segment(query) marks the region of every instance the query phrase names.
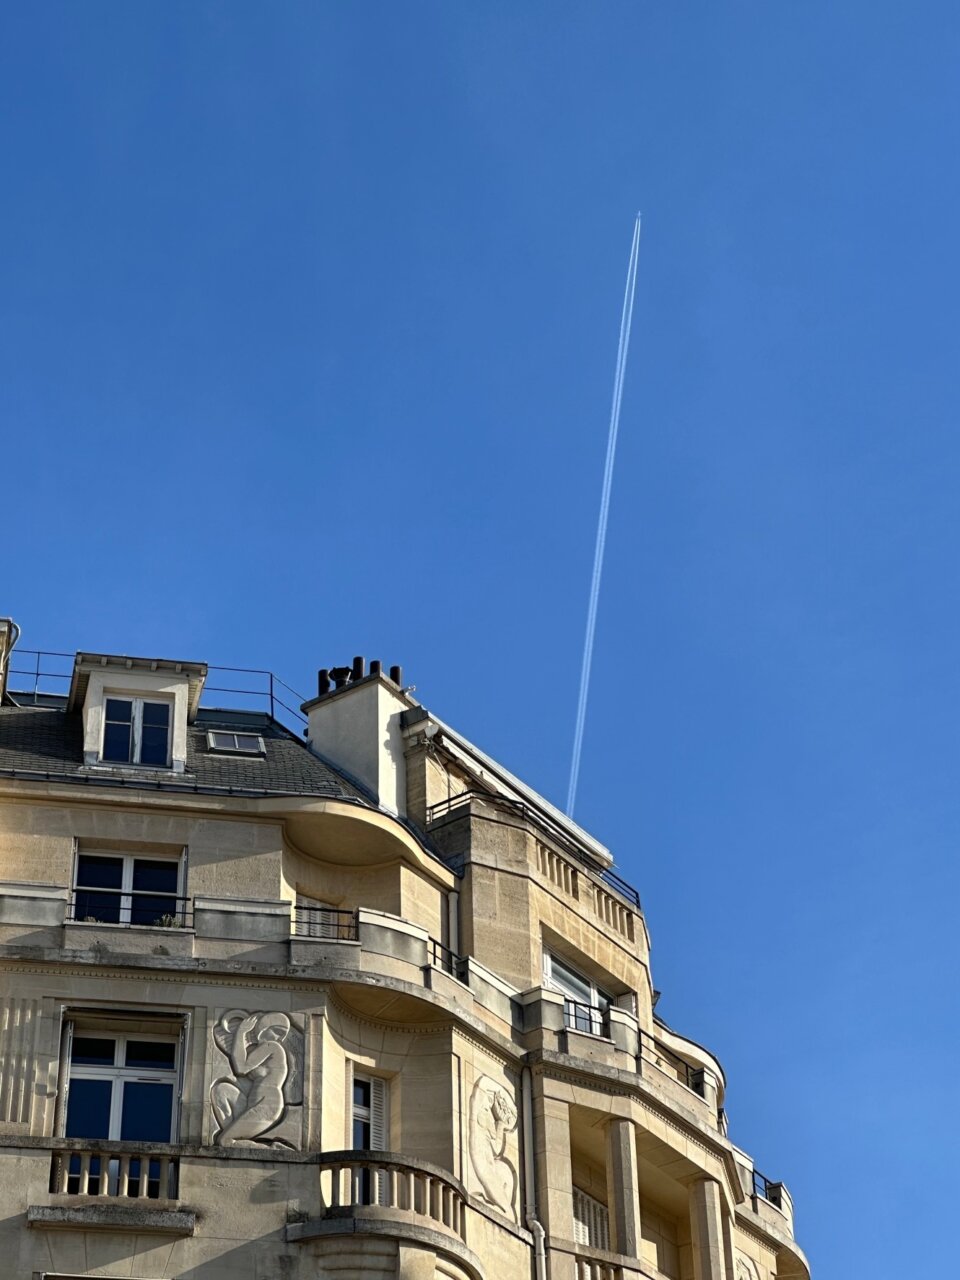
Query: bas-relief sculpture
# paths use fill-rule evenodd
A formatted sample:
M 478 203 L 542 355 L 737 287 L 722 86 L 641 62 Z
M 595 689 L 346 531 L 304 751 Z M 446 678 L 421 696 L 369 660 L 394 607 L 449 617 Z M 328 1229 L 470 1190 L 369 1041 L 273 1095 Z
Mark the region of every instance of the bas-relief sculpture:
M 745 1255 L 738 1251 L 736 1259 L 736 1280 L 759 1280 L 759 1273 L 755 1263 Z
M 471 1097 L 470 1110 L 469 1150 L 472 1167 L 482 1189 L 482 1197 L 491 1205 L 517 1222 L 516 1202 L 518 1181 L 517 1168 L 506 1153 L 507 1138 L 517 1129 L 518 1115 L 514 1101 L 503 1088 L 487 1076 L 481 1076 L 475 1083 Z
M 255 1012 L 233 1009 L 222 1013 L 213 1029 L 213 1042 L 229 1064 L 229 1072 L 214 1080 L 210 1093 L 212 1110 L 218 1127 L 213 1139 L 217 1146 L 272 1146 L 300 1150 L 302 1143 L 303 1058 L 303 1032 L 287 1015 L 281 1012 Z

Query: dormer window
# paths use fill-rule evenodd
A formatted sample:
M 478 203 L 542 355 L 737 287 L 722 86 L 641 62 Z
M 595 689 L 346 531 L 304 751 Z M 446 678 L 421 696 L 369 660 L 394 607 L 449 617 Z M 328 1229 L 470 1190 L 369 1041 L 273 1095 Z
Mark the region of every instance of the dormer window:
M 142 765 L 152 767 L 167 768 L 170 762 L 171 703 L 164 701 L 154 701 L 139 697 L 123 698 L 107 696 L 105 700 L 104 726 L 102 759 L 105 763 Z

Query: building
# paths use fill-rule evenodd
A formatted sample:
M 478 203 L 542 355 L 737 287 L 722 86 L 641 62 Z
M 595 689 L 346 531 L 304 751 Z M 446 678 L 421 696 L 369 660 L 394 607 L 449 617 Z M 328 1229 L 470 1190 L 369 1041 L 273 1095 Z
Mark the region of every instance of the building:
M 790 1280 L 810 1274 L 793 1237 L 793 1205 L 784 1184 L 762 1177 L 726 1134 L 723 1068 L 710 1052 L 657 1019 L 645 921 L 636 891 L 618 877 L 605 847 L 412 698 L 398 669 L 363 662 L 320 672 L 318 695 L 302 705 L 303 729 L 287 691 L 269 676 L 267 711 L 214 709 L 218 687 L 252 679 L 196 663 L 79 653 L 66 659 L 60 693 L 44 674 L 59 659 L 12 649 L 19 632 L 9 620 L 0 623 L 0 1274 L 7 1280 L 69 1280 L 89 1276 L 165 1280 L 434 1280 Z

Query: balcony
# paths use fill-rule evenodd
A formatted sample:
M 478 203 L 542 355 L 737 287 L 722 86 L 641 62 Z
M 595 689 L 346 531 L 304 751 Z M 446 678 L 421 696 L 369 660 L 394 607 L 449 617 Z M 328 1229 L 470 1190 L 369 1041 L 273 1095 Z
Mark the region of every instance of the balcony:
M 317 1218 L 287 1226 L 287 1241 L 310 1241 L 349 1234 L 374 1235 L 410 1240 L 456 1260 L 476 1280 L 484 1280 L 480 1262 L 466 1246 L 468 1196 L 462 1184 L 449 1172 L 426 1161 L 389 1152 L 366 1150 L 352 1150 L 323 1153 L 318 1156 L 321 1210 Z
M 175 1156 L 164 1154 L 152 1155 L 137 1144 L 135 1150 L 107 1151 L 99 1144 L 78 1145 L 72 1150 L 55 1153 L 51 1163 L 51 1192 L 59 1195 L 94 1197 L 117 1197 L 123 1199 L 177 1199 L 179 1163 Z
M 295 937 L 317 939 L 323 941 L 359 941 L 359 920 L 357 911 L 323 907 L 305 907 L 298 904 L 295 909 L 293 924 L 293 933 Z

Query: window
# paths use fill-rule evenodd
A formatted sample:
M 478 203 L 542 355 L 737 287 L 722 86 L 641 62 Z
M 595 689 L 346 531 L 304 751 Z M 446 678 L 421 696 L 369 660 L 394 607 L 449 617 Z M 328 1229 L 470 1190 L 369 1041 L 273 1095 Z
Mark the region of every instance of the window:
M 177 1040 L 146 1034 L 120 1034 L 76 1028 L 71 1035 L 65 1133 L 66 1137 L 113 1139 L 143 1142 L 170 1142 L 173 1134 L 174 1104 L 177 1082 Z
M 140 1031 L 125 1033 L 103 1027 L 68 1023 L 65 1051 L 68 1075 L 65 1092 L 64 1137 L 82 1140 L 103 1139 L 129 1142 L 168 1143 L 174 1140 L 179 1082 L 180 1037 Z M 137 1155 L 123 1161 L 124 1186 L 120 1188 L 121 1160 L 92 1155 L 89 1159 L 88 1194 L 167 1197 L 174 1188 L 168 1163 L 164 1187 L 160 1159 Z M 82 1152 L 72 1152 L 66 1159 L 64 1190 L 69 1194 L 80 1193 Z M 146 1178 L 147 1186 L 141 1191 L 140 1179 Z
M 295 932 L 298 936 L 334 940 L 354 936 L 354 919 L 352 913 L 337 910 L 331 904 L 304 894 L 296 893 Z
M 576 1243 L 592 1248 L 608 1251 L 610 1247 L 609 1238 L 609 1217 L 607 1207 L 603 1204 L 578 1188 L 573 1187 L 574 1239 Z
M 117 853 L 81 853 L 77 857 L 73 918 L 77 922 L 125 924 L 174 927 L 185 923 L 185 900 L 178 896 L 181 871 L 180 859 Z
M 351 1145 L 354 1150 L 384 1150 L 386 1143 L 386 1083 L 381 1079 L 354 1075 L 352 1083 L 352 1122 Z M 362 1204 L 386 1203 L 387 1186 L 385 1173 L 376 1176 L 377 1188 L 374 1196 L 370 1169 L 360 1169 L 358 1182 L 354 1189 L 355 1201 Z
M 261 756 L 265 754 L 265 745 L 261 736 L 251 733 L 224 731 L 208 731 L 207 738 L 208 748 L 213 751 L 235 754 L 257 755 Z
M 106 697 L 105 702 L 104 729 L 101 758 L 105 763 L 135 764 L 165 768 L 170 762 L 170 737 L 171 703 L 166 701 L 149 701 L 142 698 Z
M 591 980 L 548 951 L 543 952 L 543 982 L 545 987 L 559 992 L 564 995 L 564 1021 L 568 1028 L 598 1035 L 606 1035 L 608 1009 L 613 1002 L 611 997 L 604 992 Z

